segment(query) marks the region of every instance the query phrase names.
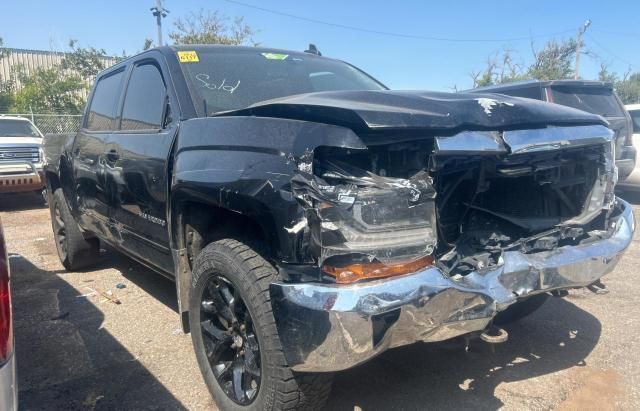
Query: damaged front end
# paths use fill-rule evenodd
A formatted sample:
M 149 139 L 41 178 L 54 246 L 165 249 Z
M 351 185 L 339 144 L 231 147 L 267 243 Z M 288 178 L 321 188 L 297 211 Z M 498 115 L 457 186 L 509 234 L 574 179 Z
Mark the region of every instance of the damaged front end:
M 436 193 L 431 178 L 425 171 L 421 171 L 406 179 L 379 175 L 353 165 L 354 161 L 348 162 L 330 149 L 318 150 L 313 174 L 300 173 L 292 179 L 292 190 L 303 206 L 308 229 L 308 250 L 325 273 L 338 283 L 350 283 L 366 279 L 377 278 L 414 272 L 433 263 L 432 255 L 437 244 L 435 202 Z M 345 156 L 349 157 L 352 151 L 346 151 Z
M 496 314 L 521 299 L 535 294 L 590 285 L 612 269 L 630 242 L 635 225 L 629 205 L 613 196 L 616 179 L 611 131 L 599 125 L 500 131 L 464 131 L 448 136 L 419 137 L 411 135 L 392 141 L 377 138 L 365 149 L 320 147 L 299 159 L 298 172 L 291 181 L 293 194 L 303 209 L 305 217 L 288 230 L 320 268 L 322 276 L 318 281 L 273 283 L 271 293 L 279 331 L 289 364 L 297 371 L 334 371 L 354 366 L 391 347 L 422 341 L 438 341 L 485 329 Z

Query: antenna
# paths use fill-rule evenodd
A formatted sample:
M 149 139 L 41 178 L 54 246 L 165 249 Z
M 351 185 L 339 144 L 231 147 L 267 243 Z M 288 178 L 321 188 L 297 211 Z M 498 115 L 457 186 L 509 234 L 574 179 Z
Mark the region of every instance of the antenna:
M 310 43 L 307 50 L 304 51 L 305 53 L 314 54 L 318 56 L 322 56 L 322 54 L 317 48 L 315 44 Z

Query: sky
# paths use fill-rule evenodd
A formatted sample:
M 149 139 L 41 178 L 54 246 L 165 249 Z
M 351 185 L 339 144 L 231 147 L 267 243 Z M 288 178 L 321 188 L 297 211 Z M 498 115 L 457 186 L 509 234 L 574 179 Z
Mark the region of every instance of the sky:
M 611 70 L 621 74 L 630 69 L 640 72 L 640 0 L 529 1 L 485 1 L 351 0 L 296 1 L 292 0 L 163 0 L 163 4 L 170 12 L 162 22 L 165 41 L 175 19 L 200 9 L 215 10 L 230 17 L 243 16 L 247 24 L 257 30 L 254 40 L 266 47 L 304 50 L 310 42 L 316 44 L 323 55 L 348 61 L 369 73 L 393 89 L 413 89 L 447 91 L 472 87 L 470 74 L 483 68 L 488 57 L 504 49 L 512 50 L 517 60 L 526 63 L 531 60 L 531 40 L 539 49 L 549 40 L 575 36 L 579 27 L 589 18 L 592 22 L 585 35 L 586 48 L 592 56 L 581 57 L 581 76 L 586 79 L 596 79 L 601 63 L 607 63 Z M 155 6 L 155 0 L 65 1 L 0 0 L 0 35 L 7 47 L 64 51 L 70 38 L 79 40 L 80 45 L 105 49 L 109 55 L 134 54 L 142 49 L 145 38 L 156 39 L 156 23 L 148 8 Z M 278 13 L 269 12 L 257 8 L 268 9 Z

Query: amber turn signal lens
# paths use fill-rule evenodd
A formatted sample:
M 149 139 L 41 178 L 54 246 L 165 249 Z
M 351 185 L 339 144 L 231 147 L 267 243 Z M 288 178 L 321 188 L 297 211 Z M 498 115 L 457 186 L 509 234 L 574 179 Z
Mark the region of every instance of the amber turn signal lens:
M 415 260 L 401 261 L 390 263 L 382 263 L 378 262 L 370 263 L 356 263 L 341 267 L 336 267 L 329 265 L 325 265 L 321 268 L 325 273 L 334 277 L 337 283 L 343 284 L 350 283 L 365 279 L 381 278 L 413 273 L 425 268 L 433 264 L 434 260 L 433 256 L 426 256 Z

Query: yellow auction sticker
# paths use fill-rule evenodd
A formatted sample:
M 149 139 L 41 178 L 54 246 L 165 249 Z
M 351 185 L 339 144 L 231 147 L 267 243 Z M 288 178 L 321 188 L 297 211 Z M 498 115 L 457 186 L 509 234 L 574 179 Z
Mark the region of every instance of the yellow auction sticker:
M 182 63 L 195 62 L 199 62 L 199 58 L 196 52 L 197 51 L 178 51 L 177 54 L 180 62 Z

